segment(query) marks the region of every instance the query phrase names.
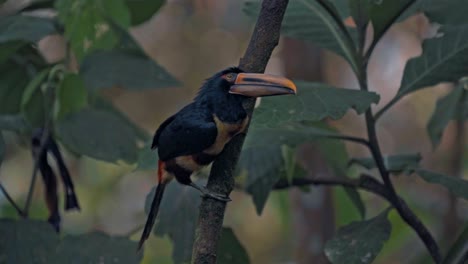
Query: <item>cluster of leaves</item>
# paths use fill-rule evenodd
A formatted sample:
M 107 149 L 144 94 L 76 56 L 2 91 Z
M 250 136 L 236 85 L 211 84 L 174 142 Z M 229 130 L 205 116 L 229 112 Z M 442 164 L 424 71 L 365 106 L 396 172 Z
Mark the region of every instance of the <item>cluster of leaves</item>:
M 418 90 L 444 82 L 453 82 L 457 83 L 448 95 L 440 99 L 427 127 L 434 149 L 438 145 L 444 130 L 451 120 L 467 120 L 468 100 L 468 91 L 463 77 L 467 75 L 465 70 L 468 63 L 468 48 L 467 41 L 468 20 L 459 7 L 465 5 L 459 0 L 440 1 L 422 0 L 416 1 L 406 0 L 291 0 L 283 20 L 282 35 L 309 41 L 344 58 L 356 74 L 360 78 L 376 45 L 391 25 L 418 13 L 424 13 L 431 21 L 442 25 L 437 36 L 424 40 L 422 56 L 411 59 L 406 65 L 400 89 L 391 102 L 375 115 L 375 120 L 403 97 Z M 246 190 L 251 194 L 259 214 L 264 206 L 269 193 L 279 179 L 284 178 L 291 183 L 293 178 L 303 178 L 305 173 L 295 165 L 294 148 L 304 142 L 311 141 L 316 143 L 338 175 L 345 175 L 348 163 L 348 158 L 342 143 L 334 139 L 345 139 L 349 138 L 316 122 L 325 118 L 340 119 L 348 110 L 354 109 L 359 115 L 369 110 L 371 105 L 379 103 L 379 94 L 367 91 L 367 86 L 357 90 L 336 88 L 322 83 L 297 82 L 300 93 L 297 97 L 263 99 L 255 114 L 241 157 L 239 169 L 247 173 Z M 371 263 L 389 238 L 391 224 L 386 219 L 387 212 L 374 218 L 351 224 L 340 229 L 333 240 L 327 244 L 325 252 L 332 263 Z M 384 159 L 386 171 L 395 174 L 403 173 L 418 175 L 425 181 L 442 185 L 455 195 L 467 199 L 468 181 L 419 168 L 420 154 L 388 156 Z M 246 14 L 255 18 L 260 9 L 260 1 L 247 1 L 244 8 Z M 358 192 L 347 192 L 364 219 L 365 211 Z M 374 158 L 361 159 L 351 159 L 350 163 L 356 163 L 369 170 L 376 167 Z M 371 24 L 374 32 L 370 47 L 364 50 L 366 28 Z M 343 21 L 351 16 L 356 27 L 347 27 Z M 371 244 L 372 248 L 365 248 Z

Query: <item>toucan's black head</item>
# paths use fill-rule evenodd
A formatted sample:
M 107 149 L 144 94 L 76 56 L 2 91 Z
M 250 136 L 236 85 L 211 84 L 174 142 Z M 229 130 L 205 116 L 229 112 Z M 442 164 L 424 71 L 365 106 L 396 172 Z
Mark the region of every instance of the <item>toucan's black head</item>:
M 220 97 L 234 98 L 257 97 L 290 94 L 296 94 L 296 87 L 293 82 L 286 78 L 272 75 L 264 74 L 246 73 L 237 67 L 230 67 L 216 74 L 207 80 L 200 90 L 197 99 L 200 100 L 214 100 L 222 98 Z

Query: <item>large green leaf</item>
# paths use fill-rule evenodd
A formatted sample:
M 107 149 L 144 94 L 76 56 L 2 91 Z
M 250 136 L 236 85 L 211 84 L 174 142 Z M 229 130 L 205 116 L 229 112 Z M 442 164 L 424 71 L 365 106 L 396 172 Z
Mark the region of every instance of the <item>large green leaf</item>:
M 420 1 L 424 5 L 422 9 L 426 15 L 432 22 L 436 22 L 440 24 L 451 24 L 455 25 L 460 24 L 468 24 L 468 18 L 466 15 L 465 9 L 468 7 L 466 0 L 451 0 L 447 1 L 433 0 L 426 0 Z
M 94 109 L 102 111 L 108 112 L 118 118 L 124 124 L 132 129 L 134 134 L 137 136 L 138 140 L 143 142 L 147 141 L 150 137 L 146 131 L 141 128 L 136 124 L 132 121 L 123 112 L 118 109 L 109 101 L 99 96 L 89 98 L 90 102 L 89 103 Z
M 74 264 L 91 263 L 112 263 L 139 264 L 142 258 L 142 254 L 136 251 L 137 243 L 124 237 L 112 237 L 102 233 L 91 233 L 77 236 L 65 236 L 59 244 L 56 250 L 56 255 L 52 258 L 54 259 L 53 263 L 59 264 L 66 263 Z
M 52 228 L 49 223 L 35 220 L 18 220 L 0 219 L 0 232 L 3 236 L 0 240 L 0 263 L 11 264 L 23 263 L 48 264 L 71 263 L 139 263 L 142 258 L 142 254 L 138 254 L 135 249 L 137 245 L 136 242 L 120 237 L 113 237 L 100 233 L 93 233 L 76 236 L 67 236 L 61 241 L 59 236 Z
M 45 222 L 30 220 L 18 220 L 0 219 L 0 231 L 1 235 L 0 244 L 0 263 L 11 264 L 22 263 L 49 264 L 51 255 L 52 255 L 59 240 L 58 236 L 49 223 Z
M 287 121 L 318 121 L 326 118 L 339 119 L 343 117 L 349 109 L 354 109 L 359 114 L 363 113 L 370 107 L 372 103 L 378 103 L 380 98 L 378 94 L 370 92 L 332 87 L 321 83 L 313 83 L 300 81 L 296 83 L 298 87 L 298 96 L 291 96 L 263 98 L 260 104 L 260 107 L 256 109 L 252 123 L 256 127 L 275 127 Z
M 248 175 L 245 187 L 246 191 L 251 195 L 258 214 L 261 214 L 267 200 L 270 192 L 274 185 L 281 177 L 284 172 L 282 170 L 284 165 L 281 153 L 280 146 L 276 142 L 272 142 L 270 146 L 256 147 L 244 147 L 241 154 L 238 166 L 241 170 L 247 171 Z
M 27 44 L 23 41 L 16 40 L 14 41 L 10 41 L 3 43 L 0 44 L 0 64 L 2 64 L 20 49 Z
M 402 154 L 398 155 L 384 156 L 384 163 L 386 170 L 392 173 L 411 172 L 416 168 L 419 167 L 419 163 L 422 158 L 418 152 L 417 154 Z M 349 165 L 357 164 L 367 169 L 373 169 L 377 167 L 373 158 L 354 158 L 350 160 Z
M 58 10 L 59 18 L 65 26 L 65 36 L 70 42 L 71 46 L 80 62 L 85 55 L 97 50 L 107 50 L 115 47 L 118 43 L 118 34 L 115 33 L 109 21 L 111 21 L 125 28 L 130 27 L 130 14 L 125 4 L 124 0 L 58 0 L 56 3 L 56 9 Z
M 284 36 L 287 36 L 311 41 L 320 47 L 330 50 L 338 54 L 350 62 L 352 68 L 356 69 L 357 67 L 355 62 L 353 46 L 351 40 L 347 39 L 346 35 L 323 7 L 316 0 L 292 0 L 288 5 L 282 25 L 282 32 Z M 251 16 L 257 16 L 261 4 L 257 1 L 246 2 L 244 9 L 247 14 Z
M 465 76 L 467 72 L 464 66 L 468 64 L 468 42 L 464 40 L 468 39 L 468 25 L 455 27 L 443 26 L 442 31 L 443 35 L 435 38 L 426 40 L 423 44 L 423 54 L 419 57 L 411 59 L 407 64 L 405 68 L 401 85 L 396 98 L 402 97 L 407 94 L 429 86 L 435 85 L 442 82 L 457 82 L 461 77 Z
M 239 241 L 231 228 L 223 228 L 222 231 L 221 238 L 220 242 L 218 246 L 218 257 L 217 262 L 223 264 L 249 264 L 250 262 L 248 255 L 245 249 Z
M 130 12 L 131 16 L 131 24 L 136 25 L 140 24 L 150 19 L 160 8 L 165 2 L 165 0 L 125 0 L 127 6 Z
M 421 169 L 418 169 L 414 172 L 427 182 L 441 185 L 445 187 L 452 193 L 455 195 L 468 200 L 468 181 L 457 177 L 449 176 L 442 174 Z
M 122 88 L 134 90 L 156 88 L 171 87 L 179 85 L 179 82 L 173 77 L 161 66 L 147 56 L 137 42 L 120 26 L 113 23 L 111 25 L 113 31 L 117 33 L 119 37 L 118 46 L 111 51 L 98 51 L 93 53 L 86 57 L 81 66 L 80 73 L 83 77 L 87 88 L 93 90 L 118 86 Z
M 6 43 L 12 41 L 17 41 L 19 40 L 29 42 L 36 42 L 48 35 L 52 34 L 57 33 L 57 28 L 56 28 L 53 20 L 45 18 L 34 17 L 30 16 L 19 15 L 10 16 L 0 17 L 0 43 Z
M 0 78 L 0 114 L 16 114 L 20 112 L 20 107 L 22 95 L 25 88 L 29 81 L 28 74 L 27 70 L 25 68 L 13 63 L 8 62 L 0 66 L 0 72 L 2 72 L 2 78 Z
M 465 94 L 468 94 L 468 92 L 464 89 L 463 84 L 459 84 L 447 95 L 441 98 L 437 102 L 436 107 L 429 121 L 427 128 L 433 147 L 437 147 L 440 142 L 440 140 L 446 127 L 451 120 L 459 120 L 463 119 L 463 114 L 466 110 L 464 104 Z
M 334 238 L 327 242 L 325 248 L 325 254 L 332 263 L 337 264 L 345 263 L 350 264 L 362 264 L 371 263 L 382 249 L 385 242 L 389 239 L 391 231 L 391 223 L 387 218 L 389 210 L 386 210 L 374 218 L 364 221 L 358 222 L 354 222 L 344 227 L 340 228 Z
M 108 112 L 90 109 L 82 109 L 84 110 L 69 115 L 57 123 L 56 128 L 57 134 L 64 145 L 74 152 L 104 161 L 115 162 L 122 160 L 132 163 L 136 161 L 138 153 L 138 149 L 136 143 L 137 138 L 133 129 L 116 116 Z
M 80 74 L 84 78 L 87 88 L 94 90 L 105 88 L 120 87 L 126 89 L 134 90 L 160 88 L 173 87 L 179 84 L 166 70 L 147 56 L 123 51 L 97 51 L 86 57 L 80 70 Z
M 370 9 L 372 1 L 366 0 L 348 0 L 350 10 L 354 21 L 358 29 L 364 33 L 367 28 L 370 19 L 369 17 Z
M 174 182 L 167 186 L 160 207 L 160 211 L 158 215 L 159 220 L 152 231 L 159 236 L 168 235 L 174 244 L 172 256 L 175 264 L 191 262 L 192 248 L 195 236 L 195 230 L 198 217 L 198 212 L 201 201 L 200 193 L 196 190 L 190 187 Z M 154 196 L 155 188 L 153 188 L 146 198 L 145 209 L 148 214 Z M 199 180 L 196 184 L 202 184 Z
M 61 119 L 65 117 L 70 114 L 77 112 L 87 106 L 88 95 L 83 81 L 80 76 L 72 73 L 68 73 L 70 74 L 66 74 L 59 87 L 57 87 L 57 95 L 58 109 L 56 113 L 56 119 Z
M 41 85 L 45 82 L 46 78 L 49 74 L 50 68 L 46 68 L 35 75 L 35 76 L 28 84 L 24 90 L 21 99 L 21 112 L 25 118 L 29 123 L 33 127 L 42 127 L 45 121 L 45 117 L 44 96 L 42 90 L 40 89 Z

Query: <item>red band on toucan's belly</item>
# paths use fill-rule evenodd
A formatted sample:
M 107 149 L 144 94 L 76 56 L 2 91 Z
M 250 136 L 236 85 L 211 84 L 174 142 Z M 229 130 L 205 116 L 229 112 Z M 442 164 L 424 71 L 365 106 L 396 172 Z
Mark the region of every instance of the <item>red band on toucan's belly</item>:
M 161 183 L 163 179 L 163 175 L 165 167 L 165 163 L 163 161 L 159 160 L 158 161 L 158 183 Z

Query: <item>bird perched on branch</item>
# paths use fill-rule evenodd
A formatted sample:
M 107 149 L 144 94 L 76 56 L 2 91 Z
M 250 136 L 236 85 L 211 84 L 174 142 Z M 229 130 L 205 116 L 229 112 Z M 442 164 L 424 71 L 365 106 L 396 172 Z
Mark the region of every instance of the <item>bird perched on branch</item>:
M 232 67 L 215 74 L 204 83 L 194 101 L 163 122 L 157 130 L 153 138 L 152 149 L 157 149 L 159 157 L 158 166 L 158 183 L 149 214 L 138 246 L 139 250 L 149 235 L 154 224 L 166 185 L 174 178 L 180 183 L 193 187 L 201 192 L 204 197 L 225 201 L 229 201 L 229 198 L 212 192 L 192 182 L 190 177 L 192 173 L 211 163 L 221 152 L 226 144 L 236 135 L 245 131 L 250 118 L 243 106 L 243 101 L 250 97 L 257 97 L 290 94 L 296 94 L 296 87 L 293 82 L 285 78 L 266 74 L 245 73 L 238 68 Z

